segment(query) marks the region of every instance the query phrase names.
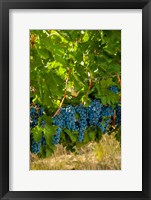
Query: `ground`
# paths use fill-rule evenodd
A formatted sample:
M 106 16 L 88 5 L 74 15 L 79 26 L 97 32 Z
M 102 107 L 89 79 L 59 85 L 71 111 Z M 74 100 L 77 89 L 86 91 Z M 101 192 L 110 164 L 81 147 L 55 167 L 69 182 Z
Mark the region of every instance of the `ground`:
M 93 142 L 88 143 L 88 144 L 83 146 L 83 147 L 75 149 L 75 152 L 71 152 L 66 150 L 66 148 L 61 145 L 57 145 L 56 149 L 54 153 L 51 157 L 42 159 L 37 156 L 38 155 L 32 154 L 31 155 L 30 169 L 33 170 L 120 170 L 121 168 L 121 147 L 119 142 L 115 139 L 114 134 L 111 135 L 105 134 L 102 138 L 99 143 Z

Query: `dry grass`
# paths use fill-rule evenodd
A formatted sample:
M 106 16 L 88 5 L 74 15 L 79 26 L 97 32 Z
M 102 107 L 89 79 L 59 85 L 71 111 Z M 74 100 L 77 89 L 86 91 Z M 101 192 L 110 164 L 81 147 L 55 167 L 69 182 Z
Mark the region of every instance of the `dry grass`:
M 61 145 L 58 145 L 56 150 L 52 156 L 48 158 L 42 159 L 38 158 L 36 155 L 32 154 L 31 155 L 30 169 L 33 170 L 120 170 L 121 168 L 121 150 L 119 142 L 115 139 L 114 134 L 110 135 L 105 134 L 102 138 L 99 143 L 93 142 L 90 143 L 78 149 L 73 153 L 66 150 L 66 148 Z

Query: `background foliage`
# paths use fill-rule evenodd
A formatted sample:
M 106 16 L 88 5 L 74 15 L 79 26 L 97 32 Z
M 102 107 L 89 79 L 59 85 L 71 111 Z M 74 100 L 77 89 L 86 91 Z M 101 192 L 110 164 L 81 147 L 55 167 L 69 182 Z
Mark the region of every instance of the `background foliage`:
M 53 152 L 54 148 L 51 141 L 58 126 L 52 125 L 52 117 L 58 114 L 61 107 L 69 104 L 76 105 L 82 104 L 86 107 L 89 106 L 92 99 L 100 99 L 102 104 L 105 106 L 110 106 L 115 107 L 115 104 L 120 105 L 121 95 L 120 91 L 121 83 L 121 31 L 117 30 L 30 30 L 30 89 L 31 105 L 35 105 L 35 103 L 39 103 L 44 109 L 44 114 L 39 117 L 37 126 L 32 131 L 32 135 L 37 143 L 43 136 L 42 131 L 46 139 L 46 143 L 45 147 L 41 147 L 41 155 L 48 156 Z M 69 130 L 65 130 L 65 134 L 69 136 L 69 144 L 71 141 L 75 144 L 75 138 L 73 138 Z M 113 86 L 117 86 L 119 92 L 115 93 L 108 89 Z M 42 121 L 45 121 L 45 125 L 41 126 Z M 92 134 L 91 138 L 95 139 Z

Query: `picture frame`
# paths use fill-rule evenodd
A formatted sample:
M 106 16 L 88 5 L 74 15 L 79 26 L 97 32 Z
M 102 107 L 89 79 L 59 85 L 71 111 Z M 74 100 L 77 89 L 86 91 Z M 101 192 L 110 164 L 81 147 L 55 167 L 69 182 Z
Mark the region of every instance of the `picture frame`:
M 0 106 L 1 110 L 0 115 L 0 148 L 1 146 L 0 153 L 0 198 L 3 199 L 67 199 L 65 198 L 74 199 L 109 199 L 113 199 L 117 198 L 124 199 L 140 199 L 144 200 L 151 199 L 151 172 L 150 168 L 151 164 L 151 136 L 150 132 L 151 128 L 150 118 L 151 108 L 151 90 L 150 92 L 151 82 L 150 78 L 151 76 L 151 72 L 150 68 L 151 62 L 150 56 L 151 40 L 151 1 L 149 0 L 141 1 L 143 0 L 120 0 L 94 0 L 96 1 L 88 0 L 84 0 L 80 1 L 76 0 L 67 0 L 63 1 L 57 0 L 44 0 L 46 1 L 38 0 L 1 0 L 0 9 L 1 16 L 0 19 L 0 43 L 2 44 L 0 50 L 0 76 L 2 81 L 0 85 L 1 86 L 0 95 Z M 9 70 L 9 11 L 10 9 L 142 9 L 142 72 L 143 70 L 142 77 L 143 83 L 142 88 L 142 92 L 143 96 L 142 100 L 143 104 L 142 105 L 143 109 L 142 116 L 142 122 L 143 126 L 142 131 L 142 146 L 143 150 L 142 155 L 143 156 L 142 160 L 143 164 L 142 169 L 142 191 L 79 191 L 45 191 L 9 191 L 9 120 L 9 109 L 10 111 L 9 102 L 9 79 L 10 77 Z

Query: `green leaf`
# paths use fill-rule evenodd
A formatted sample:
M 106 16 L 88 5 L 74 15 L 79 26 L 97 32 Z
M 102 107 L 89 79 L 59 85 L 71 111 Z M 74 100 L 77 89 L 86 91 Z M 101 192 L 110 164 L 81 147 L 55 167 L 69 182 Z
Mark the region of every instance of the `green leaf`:
M 51 125 L 52 123 L 52 118 L 50 116 L 44 115 L 41 117 L 41 120 L 44 120 L 46 124 L 50 125 L 49 124 Z
M 77 137 L 76 136 L 78 132 L 74 131 L 74 132 L 69 131 L 68 129 L 64 129 L 64 132 L 68 134 L 66 135 L 68 135 L 72 142 L 76 142 L 77 141 Z
M 51 156 L 54 152 L 54 150 L 48 146 L 47 145 L 45 150 L 46 152 L 46 157 L 47 157 Z
M 84 136 L 83 143 L 88 143 L 90 140 L 88 131 L 87 130 L 84 132 Z
M 49 70 L 59 67 L 62 67 L 62 64 L 60 62 L 55 61 L 47 63 L 47 66 Z
M 94 141 L 96 136 L 96 131 L 92 131 L 88 134 L 90 139 Z
M 97 127 L 97 137 L 96 138 L 98 142 L 99 142 L 102 137 L 104 133 L 102 131 L 100 127 Z
M 84 106 L 87 107 L 89 106 L 91 101 L 90 100 L 87 95 L 83 95 L 85 96 L 82 96 L 82 102 L 84 102 Z
M 45 49 L 39 49 L 38 51 L 40 56 L 42 57 L 40 58 L 47 59 L 49 58 L 49 52 Z
M 101 99 L 103 105 L 107 105 L 107 99 L 104 95 Z
M 88 31 L 86 31 L 82 39 L 83 42 L 87 42 L 89 40 L 89 36 L 87 32 Z
M 56 128 L 57 130 L 58 126 L 54 125 L 45 124 L 44 132 L 45 131 L 47 131 L 49 134 L 54 135 L 56 132 Z
M 76 79 L 74 73 L 71 77 L 71 79 L 73 82 L 74 87 L 75 91 L 77 91 L 81 89 L 81 86 L 80 81 L 77 80 L 77 77 Z
M 33 139 L 36 141 L 34 142 L 39 142 L 42 137 L 42 133 L 43 129 L 39 126 L 37 126 L 32 129 Z
M 51 148 L 53 144 L 52 141 L 53 136 L 56 134 L 56 129 L 59 127 L 57 126 L 45 124 L 45 126 L 43 130 L 46 141 L 46 144 Z

